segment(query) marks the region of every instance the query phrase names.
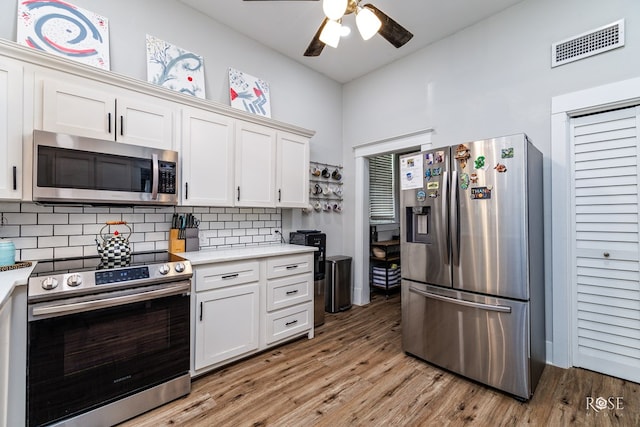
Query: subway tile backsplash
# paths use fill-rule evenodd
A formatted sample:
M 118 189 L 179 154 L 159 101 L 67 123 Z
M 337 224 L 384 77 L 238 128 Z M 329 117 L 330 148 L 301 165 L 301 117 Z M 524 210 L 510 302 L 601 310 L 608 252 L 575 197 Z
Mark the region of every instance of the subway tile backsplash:
M 99 207 L 43 206 L 32 203 L 21 203 L 1 202 L 0 209 L 2 224 L 0 231 L 0 238 L 7 238 L 13 241 L 16 247 L 16 260 L 37 260 L 68 257 L 97 255 L 95 240 L 106 221 L 126 221 L 133 230 L 129 241 L 134 252 L 167 249 L 170 224 L 173 213 L 191 213 L 200 220 L 199 232 L 201 248 L 213 248 L 273 244 L 280 241 L 280 236 L 274 232 L 281 229 L 282 221 L 281 209 L 272 208 L 169 207 Z M 111 232 L 117 228 L 121 233 L 128 230 L 123 226 L 113 226 Z

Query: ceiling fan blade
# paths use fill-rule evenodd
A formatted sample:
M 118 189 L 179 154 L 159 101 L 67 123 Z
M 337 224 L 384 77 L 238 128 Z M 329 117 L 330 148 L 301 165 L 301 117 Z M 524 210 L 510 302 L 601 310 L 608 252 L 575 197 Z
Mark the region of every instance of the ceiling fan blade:
M 327 23 L 329 19 L 325 17 L 323 21 L 314 36 L 303 55 L 309 57 L 319 56 L 326 45 L 320 40 L 320 35 L 322 31 Z
M 381 27 L 378 32 L 384 38 L 397 48 L 399 48 L 408 42 L 414 35 L 375 6 L 371 4 L 367 4 L 362 7 L 370 9 L 379 19 L 382 23 Z

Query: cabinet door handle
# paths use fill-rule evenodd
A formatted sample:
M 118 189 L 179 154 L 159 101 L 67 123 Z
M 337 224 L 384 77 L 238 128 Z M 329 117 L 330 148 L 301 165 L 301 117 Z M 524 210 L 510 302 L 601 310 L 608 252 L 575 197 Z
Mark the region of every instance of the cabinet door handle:
M 111 114 L 112 113 L 108 113 L 108 132 L 110 135 L 112 131 Z
M 120 117 L 120 132 L 121 136 L 124 136 L 124 130 L 123 132 L 124 124 L 124 117 L 122 114 Z
M 287 268 L 285 269 L 290 270 L 298 268 L 298 265 L 290 265 L 285 267 Z
M 202 321 L 203 319 L 203 302 L 200 302 L 200 311 L 199 320 Z
M 288 291 L 287 290 L 286 295 L 292 295 L 298 293 L 298 290 L 293 290 L 292 291 Z
M 237 189 L 237 201 L 240 201 L 240 186 L 238 186 Z
M 17 190 L 17 166 L 13 166 L 12 171 L 13 185 L 13 189 L 14 191 Z
M 278 202 L 281 202 L 281 189 L 279 189 L 278 192 Z
M 238 277 L 240 275 L 237 273 L 232 274 L 227 275 L 220 277 L 224 280 L 233 279 Z
M 299 321 L 297 320 L 292 320 L 294 321 L 287 322 L 286 321 L 285 326 L 290 326 L 295 324 Z
M 188 198 L 188 182 L 186 182 L 185 185 L 185 200 L 189 199 Z

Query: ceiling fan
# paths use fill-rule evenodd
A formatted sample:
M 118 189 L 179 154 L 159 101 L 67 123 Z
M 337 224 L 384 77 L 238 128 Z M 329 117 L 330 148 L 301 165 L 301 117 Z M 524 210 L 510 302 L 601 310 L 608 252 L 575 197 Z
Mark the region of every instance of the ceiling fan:
M 363 39 L 367 40 L 378 33 L 394 46 L 398 48 L 406 44 L 414 35 L 371 3 L 360 6 L 361 0 L 323 0 L 323 10 L 326 16 L 305 51 L 304 56 L 312 57 L 320 55 L 325 45 L 336 48 L 340 39 L 342 27 L 342 18 L 346 15 L 356 13 L 356 25 Z M 280 0 L 243 0 L 247 1 L 282 1 Z M 297 0 L 301 1 L 319 1 L 317 0 Z

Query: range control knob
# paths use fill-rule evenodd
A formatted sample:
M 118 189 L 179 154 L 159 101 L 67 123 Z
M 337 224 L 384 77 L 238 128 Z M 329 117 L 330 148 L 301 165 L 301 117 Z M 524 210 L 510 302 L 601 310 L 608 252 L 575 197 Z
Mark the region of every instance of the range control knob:
M 80 274 L 71 274 L 67 279 L 67 285 L 71 287 L 76 287 L 82 284 L 82 278 Z
M 52 277 L 46 277 L 46 278 L 42 280 L 41 284 L 43 289 L 47 290 L 51 290 L 57 287 L 58 285 L 58 280 Z
M 169 273 L 170 269 L 169 265 L 167 264 L 162 264 L 159 268 L 159 272 L 161 275 L 165 275 Z
M 186 268 L 184 264 L 185 263 L 179 262 L 174 267 L 176 272 L 178 273 L 182 273 L 185 269 Z

